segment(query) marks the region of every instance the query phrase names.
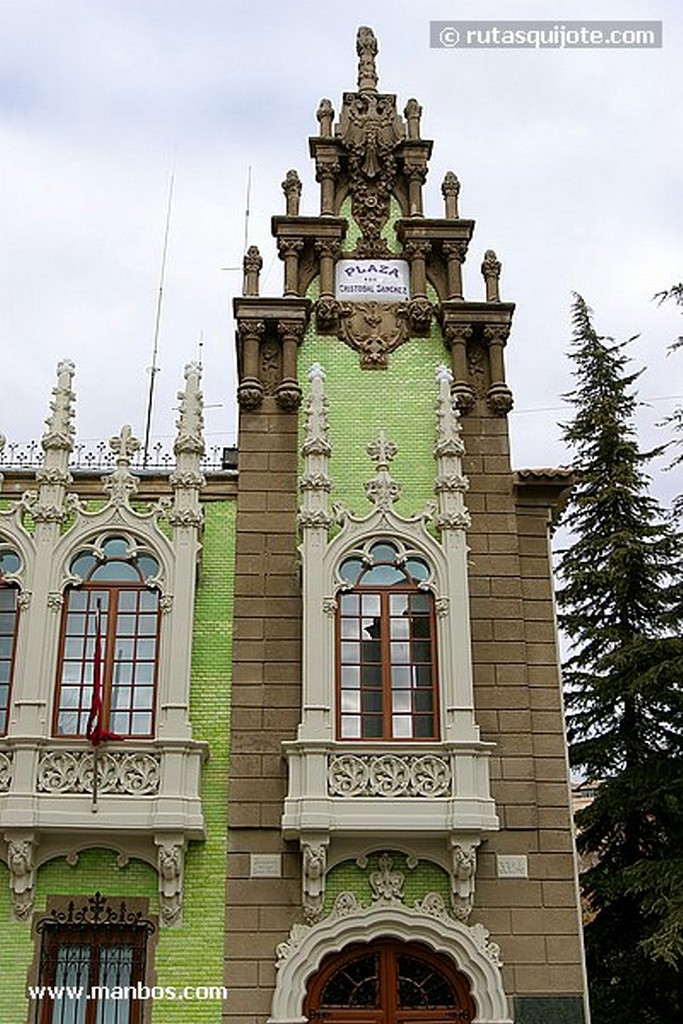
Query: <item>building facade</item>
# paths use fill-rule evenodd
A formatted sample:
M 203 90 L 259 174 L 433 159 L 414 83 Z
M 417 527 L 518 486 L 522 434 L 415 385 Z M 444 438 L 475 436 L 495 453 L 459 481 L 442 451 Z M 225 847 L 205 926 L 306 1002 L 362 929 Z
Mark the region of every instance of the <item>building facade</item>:
M 329 99 L 322 99 L 310 148 L 320 189 L 319 216 L 300 215 L 300 177 L 290 170 L 283 183 L 286 211 L 271 222 L 285 273 L 282 298 L 259 296 L 260 254 L 252 249 L 246 256 L 244 296 L 236 300 L 240 416 L 226 958 L 230 994 L 226 1020 L 242 1024 L 304 1020 L 472 1020 L 487 1024 L 585 1021 L 587 1016 L 548 542 L 548 523 L 572 480 L 569 470 L 511 471 L 507 417 L 513 402 L 503 359 L 515 307 L 499 298 L 500 263 L 492 250 L 484 254 L 482 299 L 463 296 L 462 269 L 475 224 L 458 216 L 458 179 L 450 172 L 443 181 L 444 216 L 430 219 L 423 214 L 423 190 L 433 143 L 420 136 L 421 107 L 410 98 L 401 117 L 395 95 L 378 91 L 375 36 L 365 27 L 357 33 L 358 88 L 343 95 L 337 120 Z
M 74 469 L 73 365 L 60 363 L 38 470 L 6 469 L 0 503 L 0 1021 L 37 1024 L 263 1024 L 475 1021 L 479 1024 L 588 1024 L 548 538 L 549 522 L 572 482 L 569 470 L 511 470 L 507 417 L 513 402 L 503 360 L 515 306 L 499 298 L 500 263 L 491 249 L 484 254 L 482 298 L 465 299 L 461 276 L 475 224 L 458 216 L 459 180 L 450 172 L 442 182 L 443 217 L 425 217 L 422 198 L 433 144 L 421 137 L 421 106 L 378 90 L 376 37 L 365 27 L 357 34 L 358 88 L 343 95 L 338 120 L 329 99 L 321 100 L 310 148 L 320 189 L 319 215 L 300 214 L 301 183 L 295 170 L 284 179 L 285 213 L 272 219 L 284 272 L 283 296 L 259 295 L 260 254 L 253 246 L 245 255 L 243 295 L 235 300 L 239 382 L 239 470 L 205 471 L 199 367 L 187 367 L 171 473 L 135 469 L 137 442 L 127 426 L 111 439 L 112 465 L 105 475 Z M 157 998 L 102 995 L 77 1004 L 50 994 L 26 1000 L 29 985 L 143 987 Z M 93 722 L 110 736 L 93 744 Z

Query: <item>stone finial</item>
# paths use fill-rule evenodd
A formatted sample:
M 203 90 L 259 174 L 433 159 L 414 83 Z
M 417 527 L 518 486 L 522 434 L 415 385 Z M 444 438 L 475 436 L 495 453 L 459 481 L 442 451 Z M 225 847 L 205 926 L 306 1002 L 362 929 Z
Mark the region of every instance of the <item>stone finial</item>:
M 302 184 L 296 169 L 289 169 L 281 186 L 286 198 L 286 216 L 299 216 L 299 211 L 300 200 L 302 189 Z
M 390 476 L 389 465 L 396 455 L 398 450 L 396 445 L 386 437 L 384 432 L 380 431 L 376 440 L 370 443 L 366 449 L 372 461 L 376 463 L 377 470 L 374 478 L 365 484 L 365 492 L 368 500 L 374 504 L 379 511 L 390 511 L 392 506 L 401 496 L 401 486 Z
M 320 125 L 320 133 L 321 137 L 328 138 L 332 136 L 332 125 L 334 117 L 334 110 L 331 101 L 327 98 L 323 98 L 320 102 L 316 115 L 318 121 Z
M 412 140 L 420 138 L 420 119 L 423 111 L 416 98 L 410 98 L 407 102 L 404 112 L 408 128 L 408 138 Z
M 459 215 L 458 208 L 458 198 L 460 190 L 460 182 L 454 172 L 448 171 L 445 176 L 441 188 L 445 203 L 445 216 L 449 219 L 458 219 Z
M 185 366 L 184 375 L 186 383 L 184 390 L 177 392 L 179 403 L 179 416 L 176 423 L 177 433 L 174 449 L 175 454 L 191 451 L 201 456 L 204 452 L 203 428 L 204 424 L 203 413 L 203 397 L 200 388 L 202 370 L 198 362 L 191 362 Z
M 494 250 L 489 249 L 485 252 L 483 261 L 481 267 L 482 274 L 485 280 L 486 290 L 486 302 L 496 302 L 500 301 L 499 286 L 499 282 L 502 265 L 498 259 Z
M 73 423 L 75 396 L 71 386 L 75 370 L 75 365 L 70 359 L 64 359 L 57 364 L 57 383 L 52 392 L 53 399 L 50 403 L 50 414 L 46 420 L 47 429 L 42 439 L 42 446 L 45 451 L 72 451 L 75 431 Z
M 141 442 L 133 435 L 131 426 L 127 424 L 121 428 L 119 435 L 112 436 L 109 440 L 109 446 L 115 456 L 116 466 L 113 472 L 103 478 L 103 489 L 110 495 L 110 499 L 114 505 L 126 505 L 131 494 L 136 493 L 138 485 L 136 479 L 130 472 L 131 461 L 135 454 L 141 447 Z
M 378 52 L 377 40 L 372 29 L 366 26 L 362 26 L 358 29 L 356 41 L 356 48 L 359 60 L 358 67 L 358 92 L 376 91 L 378 82 L 375 60 Z
M 247 250 L 243 260 L 244 281 L 243 286 L 243 296 L 258 296 L 259 292 L 259 276 L 263 266 L 263 260 L 256 245 L 251 245 Z

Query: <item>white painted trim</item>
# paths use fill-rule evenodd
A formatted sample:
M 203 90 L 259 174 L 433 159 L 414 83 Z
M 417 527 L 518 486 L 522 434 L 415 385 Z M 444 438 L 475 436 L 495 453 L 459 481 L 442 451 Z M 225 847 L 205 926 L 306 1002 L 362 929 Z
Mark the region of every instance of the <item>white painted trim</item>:
M 434 951 L 449 957 L 470 980 L 472 993 L 477 1009 L 477 1015 L 473 1024 L 511 1024 L 500 968 L 487 953 L 481 938 L 486 933 L 478 926 L 471 928 L 453 919 L 433 916 L 422 911 L 399 905 L 364 908 L 345 916 L 331 915 L 312 927 L 294 926 L 288 954 L 278 967 L 269 1024 L 304 1024 L 307 1020 L 302 1013 L 307 984 L 327 954 L 340 951 L 351 942 L 368 942 L 385 937 L 411 942 L 421 942 Z

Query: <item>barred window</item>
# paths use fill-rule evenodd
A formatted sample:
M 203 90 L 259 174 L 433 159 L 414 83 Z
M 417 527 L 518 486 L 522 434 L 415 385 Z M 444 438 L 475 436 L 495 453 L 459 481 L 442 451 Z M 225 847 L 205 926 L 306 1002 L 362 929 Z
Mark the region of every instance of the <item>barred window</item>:
M 108 537 L 99 553 L 88 551 L 79 553 L 71 563 L 71 573 L 84 581 L 67 591 L 62 622 L 53 733 L 60 736 L 85 736 L 93 697 L 96 638 L 99 617 L 103 724 L 104 729 L 121 736 L 152 736 L 154 732 L 160 615 L 159 592 L 148 583 L 159 575 L 159 563 L 151 554 L 137 552 L 124 537 Z
M 125 902 L 110 901 L 97 892 L 85 905 L 78 907 L 71 901 L 64 911 L 55 912 L 38 923 L 37 932 L 40 938 L 39 984 L 45 987 L 43 995 L 37 1002 L 37 1024 L 141 1024 L 143 1003 L 136 994 L 146 979 L 149 939 L 156 926 L 137 912 L 129 911 Z
M 14 666 L 17 635 L 19 621 L 18 588 L 11 580 L 11 575 L 18 572 L 21 567 L 20 558 L 12 549 L 0 549 L 0 735 L 5 735 L 7 730 Z
M 438 737 L 436 654 L 433 596 L 423 585 L 431 574 L 428 564 L 419 557 L 402 558 L 396 546 L 388 541 L 371 546 L 367 557 L 349 557 L 340 566 L 340 576 L 351 588 L 340 595 L 337 622 L 338 737 L 342 739 L 386 739 L 407 740 L 434 739 Z

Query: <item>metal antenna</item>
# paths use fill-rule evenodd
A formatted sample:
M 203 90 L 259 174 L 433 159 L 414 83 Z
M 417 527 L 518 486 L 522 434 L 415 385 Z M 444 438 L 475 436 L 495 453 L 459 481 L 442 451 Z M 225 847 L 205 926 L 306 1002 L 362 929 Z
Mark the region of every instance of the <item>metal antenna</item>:
M 154 392 L 156 376 L 160 370 L 157 364 L 159 338 L 168 246 L 169 232 L 175 172 L 173 169 L 170 178 L 164 237 L 156 312 L 153 339 L 152 362 L 149 369 L 150 377 L 146 416 L 146 420 L 142 466 L 146 469 L 148 462 Z
M 252 168 L 249 164 L 248 169 L 245 206 L 244 225 L 243 250 L 243 255 L 246 254 L 248 243 L 248 233 L 250 212 L 251 190 Z M 221 270 L 226 271 L 243 271 L 243 265 L 231 266 L 222 267 Z
M 203 328 L 200 332 L 200 335 L 198 345 L 197 361 L 200 368 L 203 368 L 203 360 L 204 338 L 204 333 Z

